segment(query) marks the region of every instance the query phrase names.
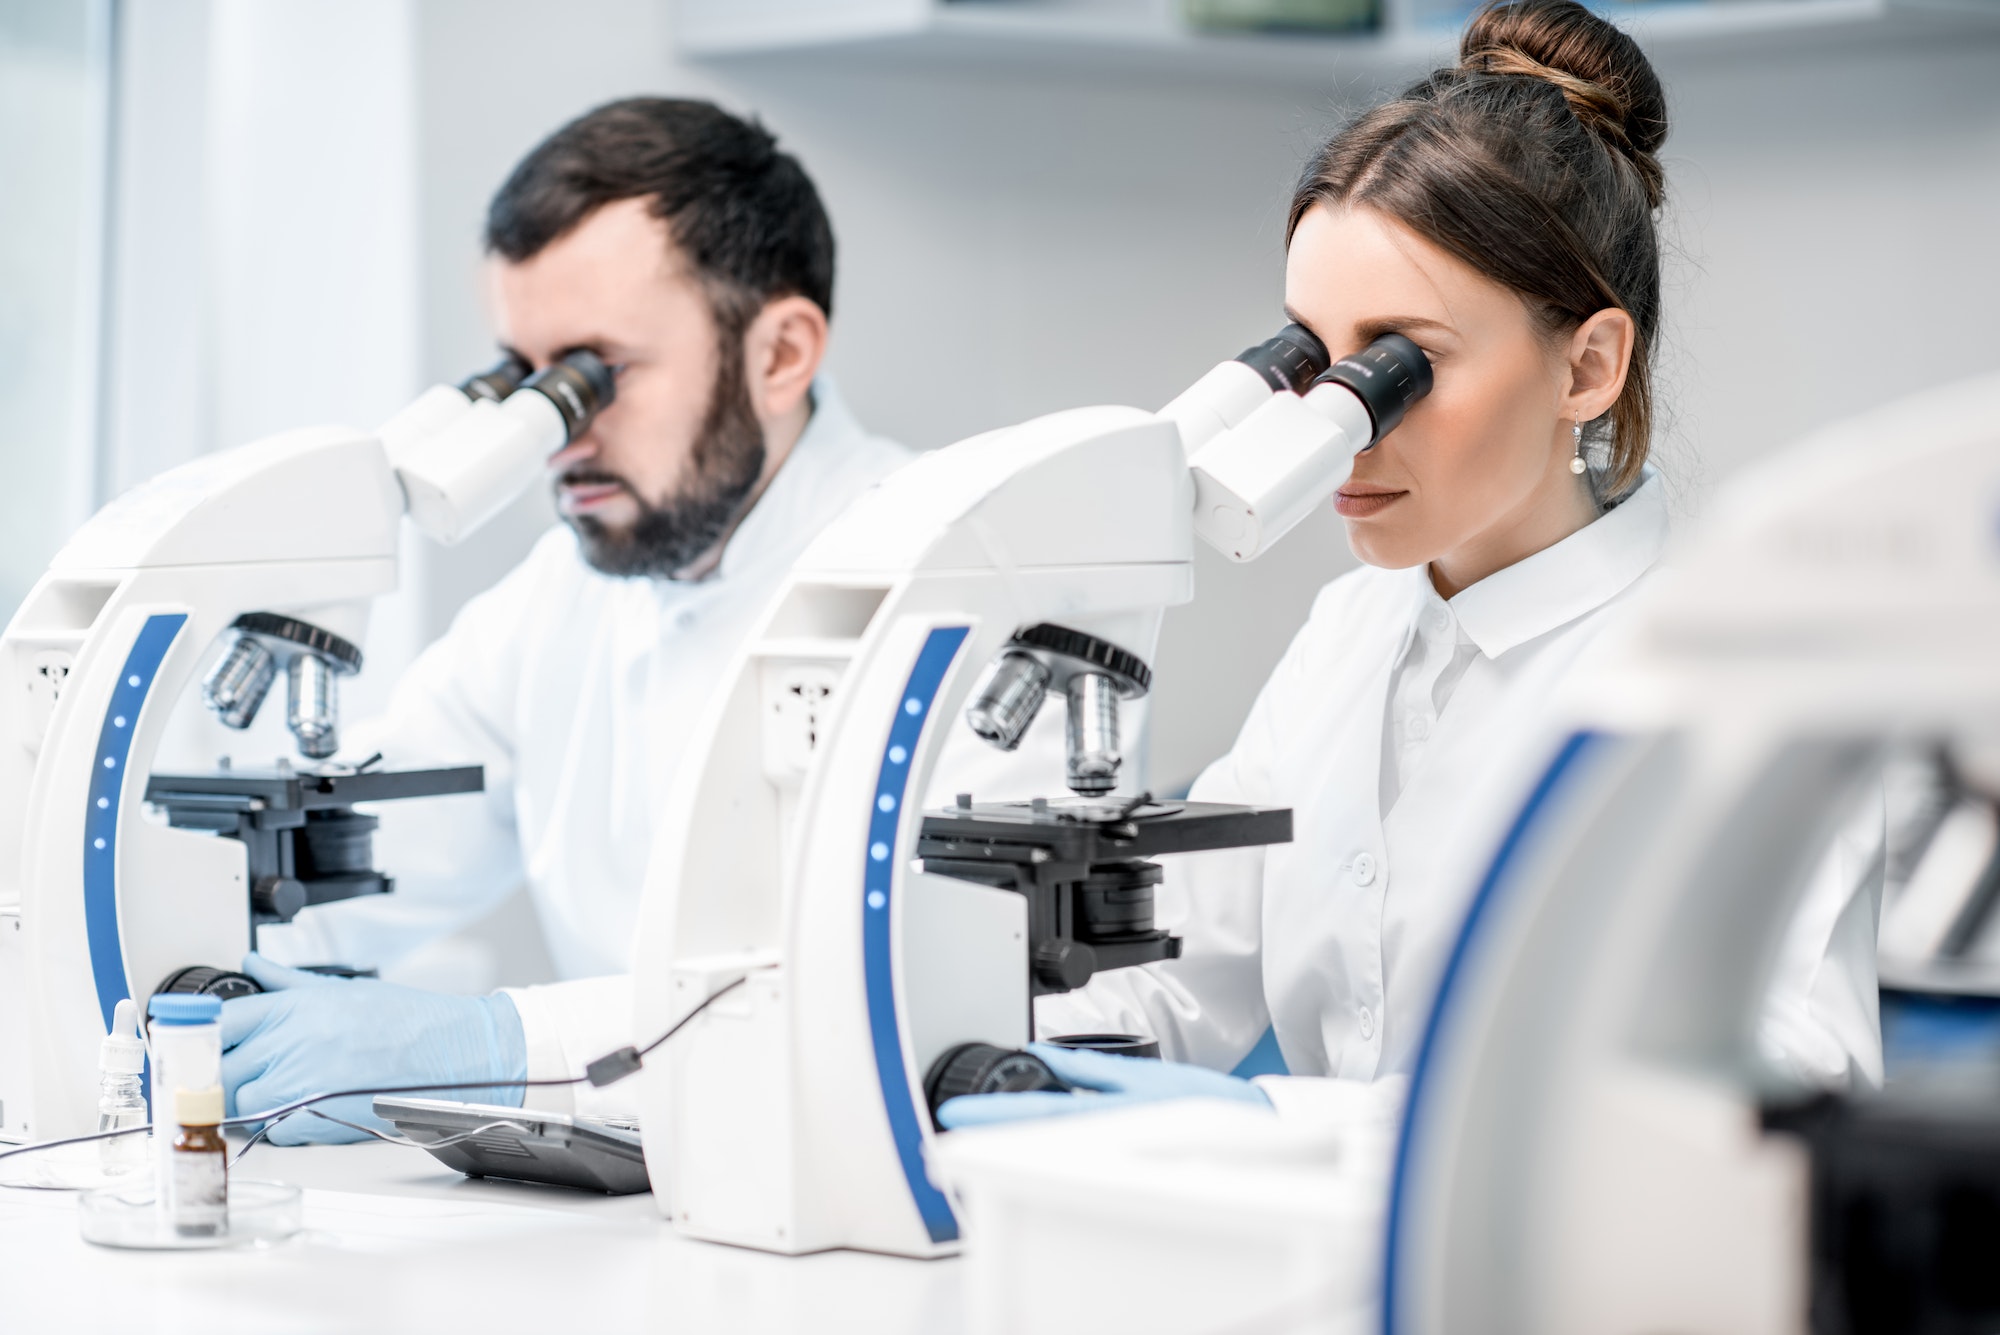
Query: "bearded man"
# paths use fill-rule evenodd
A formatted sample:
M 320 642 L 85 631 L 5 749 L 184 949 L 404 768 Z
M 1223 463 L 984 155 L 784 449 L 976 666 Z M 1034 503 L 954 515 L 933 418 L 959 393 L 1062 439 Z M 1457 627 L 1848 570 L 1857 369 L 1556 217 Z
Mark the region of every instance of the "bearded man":
M 811 179 L 764 129 L 700 101 L 641 98 L 605 105 L 559 130 L 522 161 L 492 201 L 485 230 L 491 303 L 502 348 L 538 369 L 579 348 L 597 353 L 617 375 L 616 400 L 550 464 L 561 525 L 550 530 L 517 568 L 469 604 L 399 682 L 386 717 L 354 729 L 350 752 L 383 751 L 392 763 L 483 763 L 485 793 L 387 808 L 377 854 L 398 879 L 396 893 L 307 908 L 290 926 L 264 929 L 248 966 L 272 991 L 225 1008 L 225 1078 L 232 1114 L 258 1112 L 305 1092 L 529 1069 L 528 1056 L 558 1051 L 563 987 L 459 998 L 378 983 L 325 983 L 283 967 L 335 961 L 378 966 L 480 917 L 525 880 L 558 974 L 569 980 L 627 970 L 655 819 L 710 692 L 797 555 L 855 496 L 910 457 L 902 447 L 865 433 L 822 375 L 834 276 L 833 232 Z M 295 1116 L 271 1128 L 279 1143 L 358 1138 L 359 1130 Z M 522 1103 L 516 1087 L 490 1091 L 485 1102 Z M 340 1116 L 369 1120 L 363 1099 Z

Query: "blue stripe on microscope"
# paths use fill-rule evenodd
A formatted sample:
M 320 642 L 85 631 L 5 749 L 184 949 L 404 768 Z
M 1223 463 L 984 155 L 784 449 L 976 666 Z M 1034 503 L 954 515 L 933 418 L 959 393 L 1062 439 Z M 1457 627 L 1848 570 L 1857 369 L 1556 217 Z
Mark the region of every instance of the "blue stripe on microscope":
M 149 617 L 134 640 L 106 710 L 93 760 L 84 830 L 83 875 L 85 921 L 93 976 L 107 1034 L 111 1028 L 117 1003 L 129 997 L 118 919 L 117 874 L 117 839 L 123 778 L 139 716 L 166 654 L 188 619 L 185 614 L 156 614 Z
M 1511 826 L 1479 886 L 1448 959 L 1426 1026 L 1407 1093 L 1393 1176 L 1385 1249 L 1381 1314 L 1383 1335 L 1395 1335 L 1403 1321 L 1400 1267 L 1405 1264 L 1405 1237 L 1415 1140 L 1448 1011 L 1452 1009 L 1475 938 L 1480 934 L 1496 902 L 1518 871 L 1516 864 L 1534 827 L 1554 809 L 1552 800 L 1580 759 L 1605 738 L 1600 732 L 1580 731 L 1566 739 Z
M 912 761 L 938 689 L 967 637 L 968 627 L 943 627 L 931 631 L 918 655 L 892 721 L 872 805 L 863 884 L 863 938 L 866 993 L 870 1029 L 885 1109 L 907 1184 L 931 1239 L 940 1243 L 958 1238 L 958 1224 L 946 1198 L 926 1176 L 922 1155 L 924 1129 L 919 1120 L 918 1101 L 910 1086 L 898 1025 L 892 952 L 891 917 L 895 856 Z

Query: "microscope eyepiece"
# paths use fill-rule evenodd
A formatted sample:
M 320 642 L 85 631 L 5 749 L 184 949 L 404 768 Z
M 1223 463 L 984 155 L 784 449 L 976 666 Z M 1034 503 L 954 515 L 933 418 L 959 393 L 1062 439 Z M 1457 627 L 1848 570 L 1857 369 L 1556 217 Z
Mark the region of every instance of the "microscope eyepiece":
M 517 354 L 510 353 L 495 365 L 462 381 L 458 388 L 468 399 L 501 402 L 519 388 L 532 372 L 532 366 Z
M 1342 358 L 1317 377 L 1315 383 L 1337 383 L 1352 392 L 1367 409 L 1373 426 L 1370 444 L 1383 438 L 1399 424 L 1410 407 L 1432 390 L 1433 371 L 1427 357 L 1408 337 L 1392 333 L 1380 336 L 1359 352 Z
M 1235 360 L 1255 370 L 1274 392 L 1301 392 L 1328 367 L 1331 357 L 1325 346 L 1315 335 L 1297 323 L 1290 323 L 1272 337 L 1244 351 Z
M 565 424 L 567 440 L 572 440 L 585 431 L 596 415 L 613 402 L 616 393 L 614 372 L 597 355 L 586 350 L 576 350 L 526 379 L 521 388 L 539 392 L 557 408 Z

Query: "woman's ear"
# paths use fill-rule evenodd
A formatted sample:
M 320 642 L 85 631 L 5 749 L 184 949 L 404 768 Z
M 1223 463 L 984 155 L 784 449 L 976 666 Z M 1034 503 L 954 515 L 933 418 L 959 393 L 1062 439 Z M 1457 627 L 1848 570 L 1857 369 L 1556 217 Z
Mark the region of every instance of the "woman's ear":
M 755 416 L 766 425 L 790 415 L 805 400 L 826 351 L 829 324 L 822 308 L 804 296 L 792 295 L 774 299 L 765 305 L 744 335 L 745 378 Z
M 1636 344 L 1636 326 L 1628 311 L 1609 307 L 1592 315 L 1574 331 L 1568 346 L 1568 385 L 1560 406 L 1560 415 L 1566 420 L 1589 422 L 1608 412 L 1621 394 Z

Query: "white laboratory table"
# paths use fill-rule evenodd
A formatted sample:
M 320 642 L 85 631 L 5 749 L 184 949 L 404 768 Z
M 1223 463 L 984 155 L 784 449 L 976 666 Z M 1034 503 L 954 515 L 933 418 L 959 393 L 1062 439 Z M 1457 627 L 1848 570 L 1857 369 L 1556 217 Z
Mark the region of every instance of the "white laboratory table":
M 784 1257 L 681 1238 L 657 1215 L 652 1196 L 602 1197 L 558 1188 L 465 1179 L 416 1149 L 370 1144 L 305 1148 L 255 1147 L 238 1171 L 242 1177 L 293 1183 L 305 1188 L 305 1231 L 269 1248 L 176 1253 L 117 1252 L 81 1241 L 73 1194 L 0 1189 L 0 1332 L 172 1335 L 464 1332 L 468 1335 L 555 1332 L 790 1332 L 953 1335 L 962 1329 L 958 1262 L 910 1260 L 850 1252 Z

